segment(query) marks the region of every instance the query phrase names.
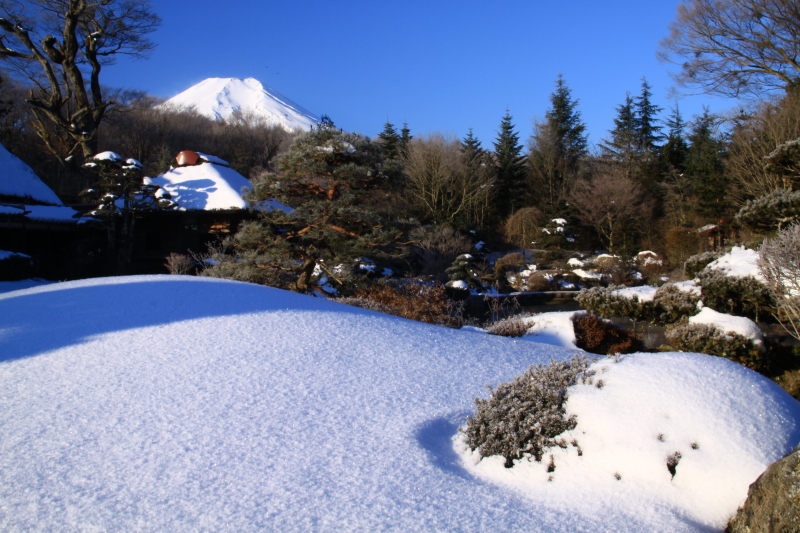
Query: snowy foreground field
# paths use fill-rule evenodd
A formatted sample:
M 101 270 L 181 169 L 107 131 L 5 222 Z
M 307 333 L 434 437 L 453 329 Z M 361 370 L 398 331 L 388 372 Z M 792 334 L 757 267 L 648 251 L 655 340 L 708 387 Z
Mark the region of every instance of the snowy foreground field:
M 568 408 L 579 420 L 573 434 L 583 454 L 571 446 L 554 454 L 556 470 L 548 475 L 546 465 L 524 461 L 507 471 L 495 457 L 477 461 L 461 444 L 457 429 L 473 410 L 473 397 L 488 394 L 484 386 L 509 380 L 532 364 L 570 357 L 576 350 L 417 323 L 274 289 L 227 281 L 173 275 L 100 279 L 45 285 L 0 295 L 0 531 L 432 531 L 649 532 L 720 531 L 746 495 L 748 486 L 768 465 L 800 443 L 800 404 L 763 377 L 720 358 L 690 354 L 642 354 L 594 363 L 604 387 L 585 384 L 571 387 Z M 681 455 L 673 478 L 665 463 L 676 451 Z

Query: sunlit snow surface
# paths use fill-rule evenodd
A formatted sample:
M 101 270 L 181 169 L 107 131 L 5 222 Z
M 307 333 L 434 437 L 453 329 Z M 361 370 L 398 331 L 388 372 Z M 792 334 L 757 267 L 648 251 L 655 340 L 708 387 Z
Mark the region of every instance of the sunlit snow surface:
M 541 465 L 534 463 L 527 487 L 494 476 L 490 459 L 474 467 L 452 441 L 478 395 L 486 395 L 485 385 L 509 380 L 534 363 L 572 356 L 573 351 L 535 343 L 426 325 L 269 288 L 228 281 L 186 277 L 154 276 L 100 279 L 56 284 L 0 294 L 0 525 L 1 531 L 586 531 L 714 531 L 731 514 L 758 473 L 799 441 L 800 405 L 766 379 L 721 358 L 682 354 L 636 355 L 615 364 L 605 359 L 604 388 L 586 385 L 574 392 L 567 407 L 578 416 L 582 458 L 566 449 L 551 483 L 542 478 Z M 673 481 L 660 459 L 674 449 L 685 453 Z M 526 469 L 507 471 L 522 478 Z
M 0 145 L 0 195 L 23 198 L 28 197 L 49 204 L 61 206 L 62 202 L 54 192 L 40 179 L 28 165 L 8 151 L 4 146 Z

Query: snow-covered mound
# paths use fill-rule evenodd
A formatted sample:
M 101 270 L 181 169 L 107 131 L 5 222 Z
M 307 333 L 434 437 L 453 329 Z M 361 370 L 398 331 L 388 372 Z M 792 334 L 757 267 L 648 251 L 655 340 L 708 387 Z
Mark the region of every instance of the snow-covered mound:
M 485 386 L 512 379 L 531 364 L 569 357 L 574 351 L 536 343 L 421 324 L 276 289 L 223 280 L 173 276 L 142 276 L 97 279 L 48 285 L 0 295 L 0 531 L 392 531 L 691 532 L 719 530 L 721 515 L 731 516 L 757 474 L 800 440 L 798 404 L 768 380 L 723 359 L 697 355 L 651 354 L 627 357 L 604 374 L 605 388 L 587 387 L 570 397 L 569 406 L 588 433 L 579 437 L 586 462 L 569 467 L 560 458 L 553 483 L 536 481 L 528 491 L 480 480 L 460 457 L 452 440 Z M 685 452 L 674 479 L 650 466 L 649 450 L 659 443 L 655 430 L 663 432 L 664 453 Z M 703 503 L 720 496 L 707 511 L 690 498 L 703 491 Z M 627 455 L 644 437 L 653 443 L 637 455 Z M 649 425 L 627 427 L 648 416 Z M 612 467 L 623 476 L 608 481 Z M 526 470 L 514 468 L 510 473 L 523 478 Z M 721 463 L 731 472 L 720 476 Z
M 480 458 L 461 445 L 461 454 L 468 458 L 469 470 L 482 478 L 516 490 L 537 502 L 602 513 L 608 505 L 628 514 L 662 506 L 673 511 L 684 530 L 694 524 L 698 531 L 724 529 L 731 511 L 746 499 L 748 485 L 764 470 L 765 465 L 780 458 L 775 450 L 792 448 L 798 443 L 800 406 L 773 383 L 724 358 L 685 353 L 623 355 L 619 362 L 603 358 L 590 367 L 597 372 L 592 383 L 573 385 L 566 406 L 567 413 L 577 415 L 577 427 L 563 436 L 569 446 L 552 450 L 541 464 L 523 459 L 511 469 L 504 468 L 501 457 Z M 609 521 L 596 531 L 620 531 L 618 523 Z M 674 527 L 660 526 L 651 531 L 677 531 Z M 549 454 L 555 469 L 548 473 Z
M 742 247 L 733 247 L 731 251 L 725 254 L 707 265 L 706 270 L 719 270 L 724 272 L 727 276 L 736 277 L 753 277 L 763 283 L 764 279 L 760 272 L 758 265 L 758 252 L 753 250 Z
M 180 210 L 243 209 L 248 205 L 242 196 L 245 189 L 253 188 L 250 181 L 239 173 L 225 165 L 223 161 L 211 156 L 200 156 L 204 162 L 198 165 L 184 166 L 173 168 L 154 178 L 144 178 L 144 183 L 157 185 L 169 193 Z
M 33 171 L 28 165 L 8 151 L 4 146 L 0 145 L 0 195 L 17 197 L 21 200 L 28 198 L 47 204 L 62 206 L 62 202 L 58 197 Z
M 254 78 L 241 79 L 235 78 L 208 78 L 165 102 L 160 106 L 175 108 L 193 108 L 199 113 L 212 119 L 226 121 L 234 118 L 251 116 L 270 125 L 280 126 L 289 131 L 303 130 L 308 131 L 318 123 L 320 118 L 269 87 L 264 86 Z

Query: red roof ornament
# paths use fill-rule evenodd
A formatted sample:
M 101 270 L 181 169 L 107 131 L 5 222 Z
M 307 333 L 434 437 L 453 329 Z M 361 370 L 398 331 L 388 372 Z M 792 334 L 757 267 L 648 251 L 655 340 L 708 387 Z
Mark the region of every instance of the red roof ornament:
M 176 157 L 176 164 L 179 166 L 195 165 L 199 163 L 200 157 L 196 152 L 189 150 L 184 150 L 179 153 Z

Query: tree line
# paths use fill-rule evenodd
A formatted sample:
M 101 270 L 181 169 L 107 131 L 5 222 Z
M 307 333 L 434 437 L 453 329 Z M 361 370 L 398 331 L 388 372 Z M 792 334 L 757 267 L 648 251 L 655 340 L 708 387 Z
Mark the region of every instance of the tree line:
M 145 57 L 154 45 L 146 36 L 161 23 L 148 2 L 129 0 L 34 0 L 0 4 L 0 59 L 4 60 L 0 93 L 0 141 L 29 164 L 68 201 L 88 183 L 81 163 L 93 153 L 108 149 L 142 161 L 145 175 L 164 171 L 175 153 L 188 148 L 220 156 L 254 182 L 253 203 L 275 198 L 296 209 L 291 221 L 282 212 L 270 211 L 255 225 L 246 225 L 224 250 L 236 260 L 222 264 L 285 280 L 292 270 L 294 287 L 305 291 L 310 273 L 324 271 L 332 282 L 348 276 L 333 270 L 332 262 L 366 256 L 409 259 L 409 246 L 421 257 L 422 241 L 433 242 L 442 235 L 489 242 L 495 247 L 604 249 L 626 256 L 644 248 L 660 251 L 677 265 L 699 249 L 698 227 L 722 222 L 738 226 L 745 240 L 777 230 L 800 216 L 799 165 L 800 111 L 800 8 L 791 0 L 685 0 L 658 51 L 663 59 L 681 65 L 675 81 L 711 93 L 752 97 L 736 116 L 718 116 L 707 111 L 686 120 L 677 105 L 666 111 L 652 103 L 652 88 L 644 78 L 638 90 L 620 101 L 612 128 L 596 148 L 590 148 L 578 103 L 564 78 L 558 77 L 547 108 L 524 144 L 508 109 L 500 121 L 497 135 L 488 148 L 470 131 L 462 140 L 438 133 L 415 137 L 407 124 L 400 128 L 388 122 L 374 139 L 338 130 L 329 119 L 314 131 L 300 136 L 247 119 L 227 123 L 212 121 L 189 111 L 163 111 L 146 93 L 108 89 L 101 84 L 101 70 L 122 54 Z M 283 250 L 290 262 L 279 260 L 274 251 Z

